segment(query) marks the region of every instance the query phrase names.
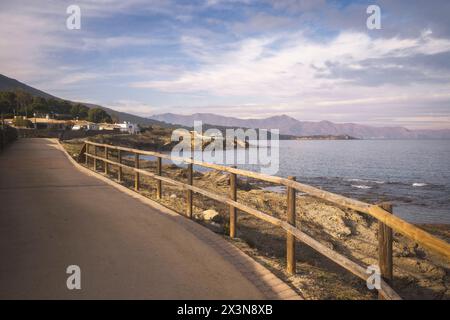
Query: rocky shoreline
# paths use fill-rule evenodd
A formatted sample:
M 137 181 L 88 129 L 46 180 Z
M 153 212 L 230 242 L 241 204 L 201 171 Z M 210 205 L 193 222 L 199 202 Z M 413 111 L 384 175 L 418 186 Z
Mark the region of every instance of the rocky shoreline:
M 297 242 L 297 275 L 291 276 L 285 273 L 285 232 L 248 214 L 238 212 L 238 228 L 237 239 L 228 239 L 228 207 L 200 195 L 194 195 L 194 219 L 219 234 L 274 272 L 307 299 L 375 299 L 377 294 L 368 290 L 364 282 L 319 254 L 304 244 Z M 330 248 L 363 265 L 377 265 L 377 236 L 378 224 L 372 217 L 333 205 L 306 195 L 298 194 L 297 199 L 297 227 Z M 438 257 L 399 234 L 394 233 L 394 288 L 404 299 L 450 299 L 449 280 L 449 265 Z M 286 219 L 286 195 L 268 190 L 269 184 L 263 184 L 250 180 L 239 179 L 238 201 L 281 219 Z M 228 175 L 210 170 L 209 172 L 194 172 L 194 185 L 224 195 L 228 194 Z M 164 205 L 182 214 L 185 210 L 185 193 L 163 182 L 163 198 L 159 201 Z M 162 174 L 183 182 L 187 180 L 186 170 L 173 165 L 164 165 Z M 450 225 L 423 225 L 422 228 L 450 242 Z M 156 184 L 153 179 L 141 175 L 141 193 L 155 200 Z M 124 185 L 133 188 L 133 174 L 124 170 Z M 151 161 L 141 161 L 141 167 L 151 171 L 155 171 L 155 163 Z M 69 143 L 64 144 L 70 154 L 75 154 L 80 145 Z M 110 176 L 116 177 L 116 169 L 111 165 Z M 132 166 L 132 159 L 124 160 Z

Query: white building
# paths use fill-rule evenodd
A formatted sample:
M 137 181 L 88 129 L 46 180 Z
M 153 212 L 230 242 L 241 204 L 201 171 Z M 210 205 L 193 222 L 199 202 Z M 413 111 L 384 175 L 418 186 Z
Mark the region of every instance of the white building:
M 138 124 L 136 124 L 124 121 L 123 123 L 117 124 L 116 125 L 120 130 L 122 132 L 127 132 L 130 134 L 136 134 L 140 132 L 140 130 Z
M 75 124 L 72 128 L 72 130 L 80 130 L 84 127 L 81 125 L 76 124 L 76 126 Z
M 79 123 L 72 126 L 72 130 L 99 130 L 99 125 L 95 123 L 83 122 L 85 123 Z

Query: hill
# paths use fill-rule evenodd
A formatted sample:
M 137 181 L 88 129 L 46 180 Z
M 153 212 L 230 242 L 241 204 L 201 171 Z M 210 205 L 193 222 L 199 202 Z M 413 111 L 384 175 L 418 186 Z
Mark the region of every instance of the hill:
M 18 89 L 25 91 L 29 93 L 34 96 L 45 98 L 45 99 L 56 98 L 56 97 L 37 89 L 11 78 L 9 78 L 1 74 L 0 75 L 0 91 L 14 91 Z
M 377 127 L 352 123 L 335 123 L 328 121 L 310 122 L 312 121 L 301 121 L 286 115 L 275 116 L 261 119 L 243 119 L 218 115 L 209 113 L 197 113 L 190 115 L 182 115 L 170 113 L 166 113 L 153 116 L 150 118 L 172 124 L 177 124 L 187 126 L 192 126 L 194 121 L 199 120 L 206 124 L 230 127 L 258 128 L 273 129 L 279 129 L 281 134 L 299 136 L 325 136 L 329 135 L 336 136 L 349 136 L 361 139 L 450 139 L 450 130 L 411 130 L 401 127 Z
M 80 102 L 66 100 L 52 95 L 40 90 L 25 84 L 15 79 L 10 78 L 0 74 L 0 92 L 22 90 L 30 94 L 34 97 L 40 97 L 46 99 L 56 99 L 62 101 L 66 101 L 72 104 L 76 104 Z M 80 103 L 90 108 L 100 108 L 104 110 L 114 118 L 120 122 L 127 121 L 140 124 L 141 125 L 154 125 L 167 126 L 167 124 L 156 120 L 138 116 L 124 112 L 120 112 L 109 108 L 94 104 L 86 103 Z

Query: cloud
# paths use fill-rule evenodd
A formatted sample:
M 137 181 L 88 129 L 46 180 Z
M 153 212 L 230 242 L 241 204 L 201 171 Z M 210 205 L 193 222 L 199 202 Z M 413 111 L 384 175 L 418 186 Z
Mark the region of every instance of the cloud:
M 393 38 L 383 39 L 371 39 L 366 33 L 344 32 L 329 41 L 319 42 L 307 38 L 301 33 L 287 36 L 250 38 L 239 42 L 228 51 L 211 53 L 207 43 L 193 41 L 189 41 L 188 49 L 194 47 L 200 67 L 192 71 L 188 71 L 170 80 L 156 81 L 147 81 L 132 83 L 133 87 L 154 89 L 166 92 L 203 93 L 224 96 L 257 96 L 268 99 L 305 98 L 316 96 L 325 89 L 331 91 L 336 96 L 345 96 L 354 93 L 357 88 L 371 87 L 376 83 L 384 93 L 388 84 L 395 84 L 395 89 L 400 91 L 411 82 L 432 82 L 443 81 L 442 85 L 448 85 L 448 75 L 442 77 L 439 71 L 431 68 L 418 70 L 413 67 L 406 69 L 398 60 L 396 65 L 392 59 L 411 58 L 417 56 L 429 56 L 450 52 L 450 40 L 434 38 L 429 35 L 406 39 Z M 376 95 L 377 88 L 364 91 L 370 96 Z M 205 52 L 207 57 L 215 57 L 212 59 L 204 59 Z M 282 45 L 273 45 L 282 40 Z M 412 79 L 405 83 L 404 79 Z
M 326 0 L 276 0 L 274 1 L 269 1 L 275 9 L 284 10 L 291 12 L 307 12 L 318 9 L 323 9 L 326 5 Z
M 227 5 L 244 4 L 249 4 L 256 3 L 257 0 L 205 0 L 204 5 L 206 7 L 210 7 Z
M 0 65 L 2 72 L 27 79 L 34 78 L 39 74 L 43 76 L 53 73 L 51 70 L 46 70 L 42 67 L 42 63 L 47 64 L 46 60 L 50 51 L 56 49 L 64 48 L 70 45 L 67 40 L 56 35 L 59 30 L 57 24 L 41 17 L 19 12 L 0 11 Z
M 288 17 L 274 15 L 261 12 L 257 12 L 259 13 L 249 15 L 247 20 L 233 23 L 230 25 L 230 29 L 236 34 L 258 33 L 265 32 L 270 32 L 279 31 L 286 28 L 292 27 L 296 25 L 292 18 Z
M 84 50 L 108 50 L 121 47 L 139 46 L 143 46 L 150 45 L 155 42 L 151 38 L 145 37 L 118 36 L 114 37 L 100 37 L 84 38 L 80 41 L 83 43 L 81 47 Z
M 84 28 L 84 22 L 81 30 L 68 30 L 65 24 L 67 3 L 55 1 L 48 1 L 44 4 L 37 6 L 34 1 L 21 1 L 20 4 L 4 3 L 0 4 L 0 72 L 4 74 L 46 90 L 57 91 L 63 90 L 67 92 L 73 85 L 81 84 L 90 85 L 89 82 L 96 79 L 109 77 L 112 71 L 103 69 L 98 65 L 92 66 L 91 57 L 86 54 L 101 50 L 103 54 L 108 55 L 110 51 L 121 48 L 144 47 L 151 45 L 161 45 L 166 40 L 140 34 L 139 36 L 121 35 L 103 35 L 88 27 Z M 121 10 L 129 9 L 135 5 L 143 4 L 144 1 L 131 1 L 125 6 L 122 1 L 105 0 L 100 2 L 84 1 L 77 2 L 82 8 L 82 21 L 85 17 L 95 16 L 98 22 L 98 15 L 113 15 Z M 110 57 L 103 61 L 106 65 Z M 80 59 L 85 55 L 87 59 Z M 74 63 L 72 59 L 79 60 Z
M 62 85 L 68 85 L 81 82 L 85 82 L 87 80 L 91 80 L 100 78 L 101 76 L 100 74 L 84 72 L 75 72 L 73 73 L 69 73 L 65 76 L 58 80 L 58 82 Z
M 149 104 L 138 101 L 132 100 L 119 100 L 106 105 L 110 108 L 119 111 L 134 114 L 138 114 L 142 116 L 150 116 L 154 114 L 153 109 Z

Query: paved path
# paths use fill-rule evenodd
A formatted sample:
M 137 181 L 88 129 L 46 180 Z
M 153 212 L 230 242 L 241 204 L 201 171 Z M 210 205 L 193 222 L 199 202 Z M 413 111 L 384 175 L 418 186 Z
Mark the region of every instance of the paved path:
M 47 139 L 21 139 L 13 144 L 0 155 L 0 298 L 55 298 L 59 299 L 78 298 L 197 299 L 257 299 L 269 297 L 267 288 L 251 279 L 248 273 L 242 272 L 243 266 L 250 270 L 254 264 L 237 265 L 221 253 L 218 247 L 227 249 L 226 242 L 209 231 L 182 217 L 175 217 L 161 212 L 122 192 L 102 181 L 79 171 L 68 160 L 55 142 Z M 66 286 L 66 268 L 70 265 L 78 265 L 81 269 L 81 290 L 68 290 Z M 213 243 L 206 241 L 214 238 Z

